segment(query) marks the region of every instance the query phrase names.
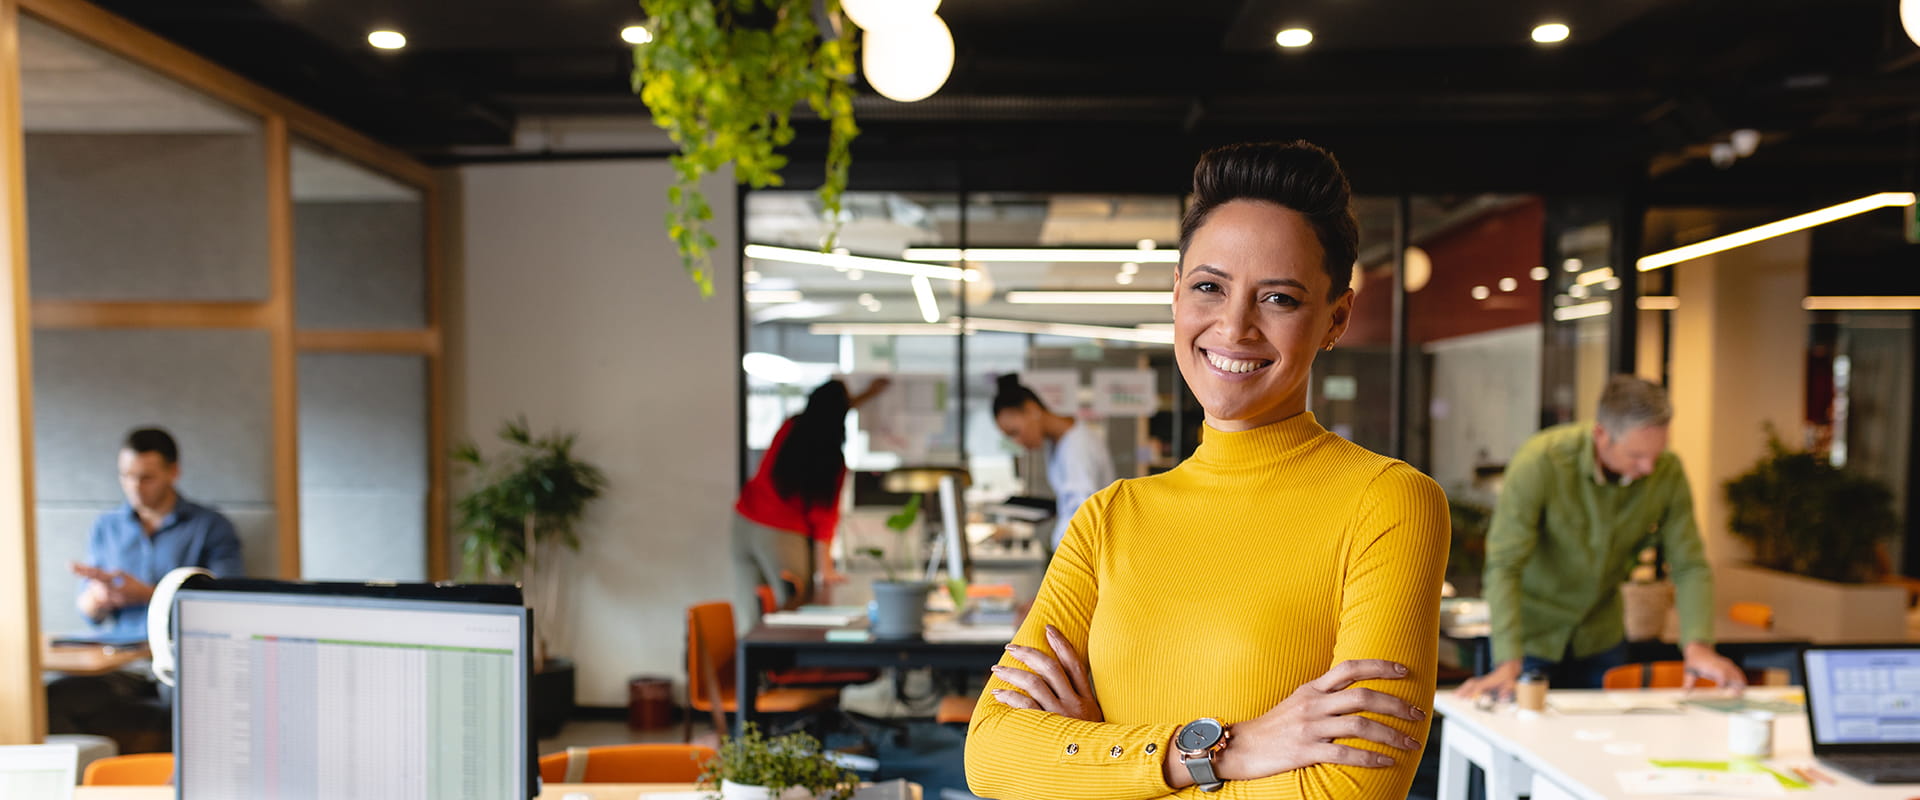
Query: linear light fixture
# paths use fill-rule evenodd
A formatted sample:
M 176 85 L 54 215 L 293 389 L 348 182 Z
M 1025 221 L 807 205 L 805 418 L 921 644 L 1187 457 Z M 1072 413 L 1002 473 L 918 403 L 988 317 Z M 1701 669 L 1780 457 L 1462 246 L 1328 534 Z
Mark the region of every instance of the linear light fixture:
M 941 318 L 939 308 L 929 280 L 923 275 L 914 275 L 911 280 L 913 289 L 923 320 L 928 323 L 937 323 Z
M 1610 314 L 1613 308 L 1611 301 L 1603 300 L 1599 301 L 1560 307 L 1554 309 L 1553 316 L 1556 321 L 1566 321 L 1603 316 Z
M 1601 284 L 1615 277 L 1614 271 L 1609 267 L 1603 267 L 1581 273 L 1575 277 L 1575 285 L 1588 286 Z
M 1813 227 L 1885 207 L 1913 206 L 1917 196 L 1911 192 L 1882 192 L 1822 209 L 1795 216 L 1681 247 L 1642 257 L 1636 262 L 1638 271 L 1649 271 Z
M 954 281 L 976 281 L 979 276 L 978 270 L 933 264 L 923 264 L 897 260 L 756 244 L 748 244 L 743 249 L 744 256 L 753 259 L 913 276 Z
M 948 262 L 1057 262 L 1098 263 L 1179 263 L 1179 252 L 1174 249 L 1081 248 L 907 248 L 901 257 L 911 261 Z
M 1803 299 L 1802 306 L 1804 310 L 1815 311 L 1879 310 L 1920 310 L 1920 296 L 1808 296 Z
M 747 290 L 745 294 L 746 301 L 750 304 L 775 304 L 800 302 L 803 298 L 802 293 L 797 290 Z
M 1148 344 L 1172 344 L 1173 330 L 1128 328 L 1124 327 L 995 319 L 969 318 L 964 332 L 970 334 L 981 332 L 1004 332 L 1132 342 Z M 951 336 L 960 331 L 957 320 L 933 323 L 814 323 L 808 327 L 808 332 L 817 335 L 920 336 Z
M 1681 304 L 1676 296 L 1642 296 L 1636 299 L 1636 305 L 1639 310 L 1646 311 L 1652 310 L 1657 311 L 1670 311 L 1677 310 Z
M 1112 305 L 1171 305 L 1173 292 L 1163 291 L 1008 291 L 1005 295 L 1006 302 L 1014 304 Z

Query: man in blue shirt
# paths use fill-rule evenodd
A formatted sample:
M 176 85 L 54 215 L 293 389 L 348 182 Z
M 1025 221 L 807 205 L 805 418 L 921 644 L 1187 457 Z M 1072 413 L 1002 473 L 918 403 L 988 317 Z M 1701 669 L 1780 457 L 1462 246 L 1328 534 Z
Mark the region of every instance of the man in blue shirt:
M 77 604 L 84 615 L 95 624 L 96 631 L 111 637 L 144 637 L 146 630 L 148 604 L 155 584 L 171 570 L 185 566 L 202 566 L 221 578 L 237 577 L 243 573 L 240 544 L 231 522 L 216 511 L 188 501 L 174 489 L 180 474 L 177 445 L 167 432 L 149 427 L 131 432 L 118 455 L 119 478 L 127 503 L 97 519 L 90 532 L 87 564 L 74 563 L 71 569 L 85 581 Z
M 87 562 L 71 564 L 72 571 L 83 579 L 78 604 L 102 640 L 116 642 L 129 639 L 145 640 L 148 610 L 154 585 L 171 570 L 185 566 L 204 567 L 223 579 L 243 574 L 240 544 L 231 522 L 216 511 L 187 501 L 174 489 L 180 474 L 177 445 L 166 431 L 148 428 L 130 432 L 118 455 L 119 479 L 128 502 L 96 519 L 89 536 Z M 126 753 L 168 749 L 170 718 L 169 699 L 159 693 L 149 674 L 122 672 L 96 676 L 68 676 L 47 684 L 50 733 L 94 733 L 112 736 Z

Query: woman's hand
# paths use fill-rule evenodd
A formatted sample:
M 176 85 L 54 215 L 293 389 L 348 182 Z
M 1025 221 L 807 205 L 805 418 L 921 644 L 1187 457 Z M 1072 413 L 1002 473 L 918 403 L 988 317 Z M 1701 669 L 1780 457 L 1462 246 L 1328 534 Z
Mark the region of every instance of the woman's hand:
M 1406 680 L 1410 673 L 1404 666 L 1390 661 L 1369 659 L 1340 662 L 1319 678 L 1300 686 L 1291 696 L 1260 717 L 1234 726 L 1232 740 L 1217 758 L 1216 772 L 1225 780 L 1257 779 L 1317 764 L 1340 764 L 1364 767 L 1389 767 L 1397 762 L 1390 756 L 1333 742 L 1341 738 L 1369 740 L 1400 750 L 1418 753 L 1420 742 L 1384 724 L 1359 715 L 1368 712 L 1414 721 L 1426 719 L 1426 711 L 1388 694 L 1351 685 L 1362 680 Z
M 1009 667 L 996 666 L 991 669 L 995 676 L 1017 688 L 993 690 L 995 700 L 1013 708 L 1036 709 L 1084 721 L 1103 722 L 1104 716 L 1094 692 L 1086 665 L 1073 647 L 1055 627 L 1047 625 L 1044 634 L 1054 654 L 1020 645 L 1009 644 L 1006 650 L 1032 671 Z

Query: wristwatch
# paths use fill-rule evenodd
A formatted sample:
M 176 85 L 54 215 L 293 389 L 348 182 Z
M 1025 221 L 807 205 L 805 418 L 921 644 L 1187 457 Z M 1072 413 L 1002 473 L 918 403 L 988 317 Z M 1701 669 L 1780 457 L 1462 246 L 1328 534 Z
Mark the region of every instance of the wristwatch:
M 1232 735 L 1229 727 L 1215 718 L 1202 718 L 1186 724 L 1175 737 L 1175 747 L 1194 782 L 1205 792 L 1217 792 L 1224 784 L 1214 770 L 1214 757 L 1226 747 Z

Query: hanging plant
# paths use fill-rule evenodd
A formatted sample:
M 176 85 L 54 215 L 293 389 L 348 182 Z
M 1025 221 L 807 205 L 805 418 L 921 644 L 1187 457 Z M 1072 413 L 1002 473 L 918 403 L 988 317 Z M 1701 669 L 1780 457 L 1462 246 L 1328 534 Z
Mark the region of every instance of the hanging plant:
M 828 125 L 830 134 L 825 179 L 818 193 L 823 210 L 834 226 L 821 249 L 831 249 L 837 231 L 850 162 L 850 143 L 859 134 L 853 118 L 852 89 L 856 47 L 842 17 L 838 0 L 823 0 L 823 18 L 832 31 L 823 33 L 814 18 L 815 0 L 641 0 L 653 41 L 634 47 L 633 88 L 650 110 L 655 124 L 666 130 L 680 152 L 670 158 L 676 180 L 669 188 L 666 227 L 688 273 L 706 297 L 713 293 L 711 261 L 716 240 L 705 228 L 713 212 L 699 189 L 700 179 L 732 163 L 736 182 L 758 188 L 782 185 L 780 171 L 789 160 L 776 150 L 792 142 L 791 113 L 803 101 Z

